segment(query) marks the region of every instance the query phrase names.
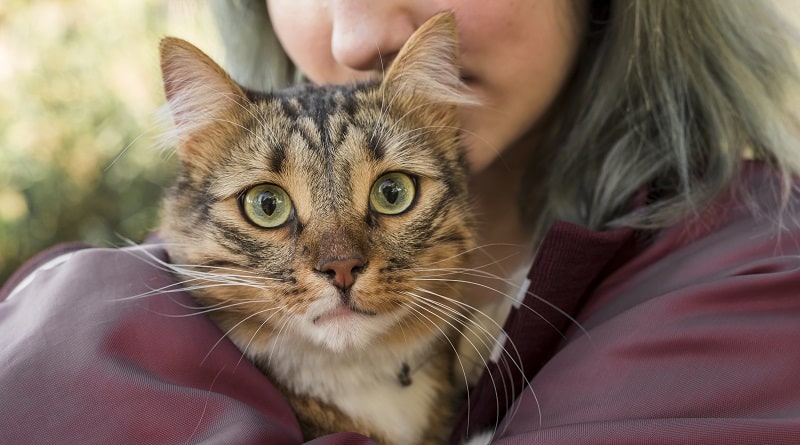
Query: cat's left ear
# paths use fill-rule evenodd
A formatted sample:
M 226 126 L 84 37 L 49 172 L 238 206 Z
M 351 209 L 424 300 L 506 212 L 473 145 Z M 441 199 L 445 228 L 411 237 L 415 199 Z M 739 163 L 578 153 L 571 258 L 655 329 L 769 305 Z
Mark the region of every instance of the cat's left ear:
M 390 88 L 414 95 L 421 95 L 434 102 L 455 105 L 477 105 L 478 101 L 468 94 L 468 89 L 461 79 L 461 69 L 459 61 L 459 46 L 455 16 L 450 12 L 443 12 L 433 16 L 420 26 L 403 46 L 385 75 L 381 86 L 385 89 Z
M 199 49 L 182 39 L 167 37 L 160 42 L 161 66 L 164 88 L 168 103 L 169 110 L 175 125 L 171 139 L 178 147 L 178 153 L 183 161 L 194 164 L 211 164 L 215 149 L 214 142 L 222 143 L 236 127 L 229 123 L 236 121 L 232 118 L 247 102 L 246 95 L 236 82 L 216 63 Z

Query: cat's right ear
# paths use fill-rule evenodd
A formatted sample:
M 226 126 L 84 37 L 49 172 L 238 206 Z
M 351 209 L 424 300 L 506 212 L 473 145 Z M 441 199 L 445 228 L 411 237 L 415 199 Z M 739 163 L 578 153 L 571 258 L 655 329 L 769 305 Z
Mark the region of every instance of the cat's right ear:
M 462 81 L 460 76 L 459 47 L 457 28 L 455 17 L 452 12 L 442 12 L 435 15 L 422 24 L 403 46 L 385 74 L 382 87 L 405 92 L 410 96 L 417 94 L 424 96 L 435 103 L 455 105 L 478 105 L 479 101 L 468 93 L 468 88 Z
M 236 121 L 235 116 L 247 103 L 246 95 L 224 70 L 209 57 L 193 45 L 181 39 L 166 36 L 160 43 L 160 53 L 162 77 L 168 106 L 174 125 L 169 138 L 177 147 L 179 156 L 185 163 L 207 165 L 212 163 L 215 151 L 220 149 L 219 145 L 230 138 L 238 127 L 231 123 Z

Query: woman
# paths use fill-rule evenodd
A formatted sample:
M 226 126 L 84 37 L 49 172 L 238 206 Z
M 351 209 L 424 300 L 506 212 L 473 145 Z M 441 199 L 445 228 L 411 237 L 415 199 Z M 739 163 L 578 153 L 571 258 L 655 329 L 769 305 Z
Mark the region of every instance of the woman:
M 486 106 L 462 111 L 477 208 L 482 217 L 481 242 L 487 246 L 519 246 L 514 255 L 491 271 L 506 279 L 528 270 L 535 245 L 540 250 L 528 276 L 532 282 L 528 292 L 550 301 L 560 310 L 529 297 L 506 326 L 517 348 L 529 349 L 524 368 L 534 391 L 524 392 L 504 433 L 533 431 L 539 443 L 577 443 L 577 431 L 596 442 L 646 442 L 648 435 L 658 434 L 657 442 L 668 442 L 667 430 L 696 435 L 700 443 L 743 441 L 773 442 L 752 431 L 773 426 L 773 434 L 788 426 L 772 419 L 789 406 L 800 410 L 800 394 L 786 395 L 778 384 L 766 388 L 761 379 L 786 378 L 800 366 L 800 356 L 767 334 L 793 336 L 800 312 L 800 277 L 796 270 L 797 218 L 792 176 L 800 172 L 796 106 L 798 76 L 788 27 L 767 2 L 558 1 L 550 0 L 487 3 L 479 1 L 329 1 L 324 3 L 271 0 L 216 9 L 233 72 L 240 82 L 262 89 L 264 79 L 283 84 L 298 76 L 317 83 L 343 83 L 381 74 L 413 30 L 438 10 L 452 9 L 459 23 L 464 79 Z M 474 420 L 482 409 L 494 410 L 494 392 L 472 397 L 472 431 L 491 425 L 497 413 L 488 413 L 485 426 Z M 770 395 L 782 395 L 782 408 L 764 406 Z M 255 21 L 252 34 L 242 33 L 243 16 Z M 772 324 L 770 316 L 794 320 L 784 325 Z M 474 286 L 475 294 L 488 294 L 483 286 Z M 592 424 L 591 434 L 577 428 Z M 483 283 L 501 289 L 498 281 Z
M 416 26 L 438 11 L 452 9 L 459 24 L 464 80 L 486 105 L 462 111 L 476 207 L 484 220 L 479 235 L 488 257 L 510 257 L 488 269 L 500 279 L 483 283 L 503 292 L 523 288 L 504 326 L 508 336 L 470 396 L 469 407 L 453 434 L 453 443 L 496 426 L 496 443 L 800 443 L 800 388 L 795 377 L 800 366 L 800 260 L 800 217 L 794 179 L 800 171 L 796 98 L 798 75 L 789 28 L 768 2 L 564 1 L 558 0 L 486 1 L 324 1 L 269 0 L 264 2 L 218 2 L 215 6 L 234 79 L 257 90 L 299 80 L 337 84 L 379 75 Z M 69 384 L 102 383 L 106 391 L 82 388 L 78 395 L 35 386 L 55 378 L 42 373 L 29 348 L 7 347 L 5 355 L 19 358 L 3 374 L 8 401 L 43 399 L 59 408 L 97 398 L 101 403 L 64 418 L 46 418 L 51 429 L 30 432 L 25 438 L 178 441 L 297 443 L 300 439 L 291 414 L 275 392 L 245 364 L 237 375 L 230 368 L 238 353 L 223 343 L 198 370 L 187 357 L 209 352 L 202 346 L 195 351 L 169 334 L 176 324 L 149 319 L 124 324 L 125 317 L 105 315 L 116 328 L 101 351 L 89 355 L 100 363 L 69 375 Z M 51 325 L 52 321 L 25 322 L 7 303 L 24 304 L 13 282 L 4 292 L 12 294 L 5 306 L 15 331 Z M 342 433 L 313 443 L 369 443 L 364 437 Z M 80 265 L 73 258 L 50 280 L 66 280 Z M 211 337 L 197 317 L 187 317 L 187 331 Z M 148 271 L 148 286 L 162 286 L 167 278 Z M 98 254 L 82 260 L 99 268 L 109 259 Z M 473 301 L 487 302 L 485 287 L 474 286 Z M 496 391 L 491 382 L 501 380 L 516 391 Z M 12 377 L 32 368 L 38 379 Z M 20 439 L 19 424 L 14 424 L 9 438 Z M 524 373 L 515 373 L 514 360 L 520 360 Z M 98 320 L 80 311 L 80 321 Z M 115 423 L 100 422 L 103 411 Z

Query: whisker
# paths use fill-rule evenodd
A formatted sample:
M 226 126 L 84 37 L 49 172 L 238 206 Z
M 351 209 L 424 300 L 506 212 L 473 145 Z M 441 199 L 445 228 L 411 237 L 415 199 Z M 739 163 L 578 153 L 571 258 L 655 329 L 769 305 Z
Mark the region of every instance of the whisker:
M 284 320 L 280 328 L 275 336 L 275 340 L 272 345 L 269 355 L 267 359 L 267 363 L 271 363 L 273 354 L 282 347 L 288 334 L 284 334 L 284 329 L 288 328 L 289 324 L 292 318 L 284 315 Z M 296 306 L 297 305 L 292 305 L 292 308 Z
M 441 303 L 436 302 L 411 293 L 409 295 L 418 297 L 419 299 L 412 300 L 412 304 L 413 304 L 420 309 L 424 309 L 428 313 L 442 320 L 449 325 L 455 329 L 457 329 L 451 322 L 447 320 L 441 315 L 437 313 L 433 309 L 424 307 L 420 305 L 420 301 L 430 305 L 433 304 L 436 309 L 442 309 Z M 504 390 L 502 394 L 505 394 L 505 400 L 513 401 L 514 397 L 513 396 L 517 393 L 514 389 L 515 384 L 513 379 L 510 378 L 509 381 L 512 387 L 507 386 L 506 379 L 502 379 L 502 385 Z M 499 394 L 498 391 L 498 386 L 492 374 L 488 374 L 491 383 L 493 388 L 494 388 L 495 394 Z M 465 370 L 457 349 L 455 349 L 457 357 L 463 373 L 464 373 L 466 380 L 466 372 Z M 537 408 L 539 405 L 538 398 L 532 388 L 528 384 L 527 386 L 537 404 Z M 521 374 L 524 375 L 521 369 L 520 362 L 512 360 L 512 363 L 519 369 Z M 500 409 L 499 406 L 500 402 L 497 396 L 495 400 L 497 413 Z M 467 340 L 473 348 L 477 349 L 474 344 L 468 338 Z M 538 409 L 540 419 L 539 420 L 540 426 L 542 421 L 541 418 L 541 408 Z M 469 423 L 469 411 L 470 407 L 467 405 L 468 412 L 467 414 L 468 418 L 467 423 Z M 500 419 L 498 417 L 495 421 L 495 425 L 499 424 Z M 506 374 L 511 378 L 510 368 Z M 513 417 L 513 411 L 508 415 Z M 429 318 L 425 316 L 427 320 L 432 322 Z M 451 347 L 455 348 L 451 342 L 450 341 Z M 488 366 L 485 361 L 484 359 L 484 364 Z M 464 322 L 460 323 L 465 326 Z M 451 310 L 453 308 L 447 308 Z M 440 332 L 442 330 L 439 328 Z M 468 389 L 468 382 L 467 387 Z M 468 393 L 469 396 L 469 390 Z
M 212 346 L 206 355 L 200 363 L 202 365 L 208 358 L 213 351 L 225 338 L 229 336 L 232 331 L 247 321 L 252 318 L 268 312 L 280 310 L 286 306 L 280 306 L 278 307 L 265 309 L 257 311 L 249 315 L 241 320 L 235 324 L 224 333 Z
M 247 351 L 254 340 L 263 327 L 274 317 L 281 315 L 277 311 L 285 308 L 289 306 L 289 304 L 274 308 L 275 312 L 266 318 L 262 322 L 256 329 L 253 334 L 250 338 L 245 346 L 241 348 L 242 354 L 236 366 L 238 366 L 241 362 L 247 355 Z M 261 312 L 264 313 L 264 311 Z
M 238 301 L 234 303 L 225 303 L 221 302 L 217 304 L 209 306 L 191 306 L 185 305 L 183 306 L 189 309 L 194 309 L 199 311 L 189 314 L 171 316 L 177 318 L 194 316 L 204 314 L 230 309 L 235 307 L 257 303 L 263 303 L 264 301 L 260 299 L 252 299 L 248 300 Z
M 243 269 L 205 265 L 186 265 L 169 263 L 159 258 L 150 252 L 145 247 L 133 244 L 128 240 L 130 248 L 125 250 L 135 257 L 158 269 L 184 278 L 183 280 L 131 296 L 119 298 L 113 301 L 122 301 L 147 297 L 167 293 L 190 292 L 198 290 L 222 287 L 235 287 L 252 288 L 263 291 L 274 288 L 268 282 L 278 283 L 284 280 L 254 275 Z M 205 269 L 206 271 L 196 269 Z
M 491 291 L 505 298 L 511 299 L 516 305 L 529 311 L 537 316 L 555 330 L 562 338 L 566 339 L 566 334 L 556 327 L 553 323 L 548 320 L 540 313 L 528 305 L 505 293 L 487 285 L 467 280 L 436 278 L 412 278 L 412 280 L 421 281 L 438 281 L 442 282 L 466 284 L 478 286 Z M 544 304 L 566 318 L 569 321 L 586 336 L 591 342 L 591 335 L 575 318 L 565 311 L 554 304 L 528 290 L 525 295 L 531 297 Z M 519 288 L 521 291 L 521 287 L 514 286 Z
M 150 130 L 146 130 L 141 132 L 118 153 L 109 163 L 102 171 L 107 172 L 125 155 L 136 142 L 146 134 Z
M 456 319 L 462 327 L 469 329 L 473 326 L 480 327 L 470 322 L 471 320 L 465 315 L 439 302 L 434 301 L 415 294 L 409 294 L 416 297 L 414 301 L 417 305 L 424 303 L 432 308 L 436 308 L 440 310 L 445 309 L 459 315 L 459 317 L 464 318 L 465 321 Z M 481 351 L 469 338 L 462 333 L 461 338 L 467 341 L 472 348 L 476 351 L 477 355 L 483 363 L 483 368 L 485 369 L 489 366 Z M 508 401 L 511 395 L 515 394 L 513 379 L 509 379 L 511 384 L 510 389 L 506 384 L 506 379 L 502 379 L 503 393 Z M 493 376 L 489 374 L 495 393 L 498 394 L 498 388 Z M 495 336 L 483 328 L 481 327 L 485 332 L 489 338 L 493 341 L 495 340 Z M 451 323 L 440 316 L 442 319 L 452 327 L 460 332 L 462 332 Z M 478 337 L 485 347 L 489 345 L 485 342 L 484 342 L 482 337 Z M 499 406 L 499 399 L 496 399 L 497 408 Z
M 420 310 L 424 307 L 419 306 L 416 300 L 411 300 L 412 305 L 406 307 L 417 317 L 422 317 L 438 330 L 447 341 L 452 349 L 453 349 L 460 368 L 464 377 L 466 392 L 467 390 L 467 397 L 469 400 L 469 383 L 465 367 L 458 353 L 457 347 L 452 342 L 444 331 Z M 468 425 L 471 413 L 471 409 L 469 404 L 467 404 L 467 421 Z
M 506 335 L 505 339 L 513 351 L 513 355 L 509 349 L 502 345 L 501 351 L 506 353 L 506 357 L 510 358 L 510 365 L 514 365 L 523 377 L 525 373 L 522 367 L 522 356 L 516 344 Z M 503 332 L 502 327 L 490 316 L 475 308 L 470 305 L 434 292 L 423 288 L 415 288 L 415 290 L 432 295 L 461 306 L 470 309 L 484 317 Z M 542 413 L 538 397 L 528 383 L 528 388 L 535 401 L 539 415 L 539 423 L 542 424 Z M 423 297 L 419 296 L 422 300 L 428 300 Z M 511 376 L 509 368 L 507 375 Z M 508 415 L 513 415 L 513 412 Z M 513 384 L 513 379 L 511 383 Z M 513 397 L 508 399 L 513 399 Z
M 470 248 L 451 256 L 429 263 L 433 265 L 452 260 L 456 258 L 470 254 L 477 251 L 491 247 L 517 247 L 517 245 L 509 243 L 490 243 Z M 485 267 L 489 265 L 485 265 L 480 267 Z

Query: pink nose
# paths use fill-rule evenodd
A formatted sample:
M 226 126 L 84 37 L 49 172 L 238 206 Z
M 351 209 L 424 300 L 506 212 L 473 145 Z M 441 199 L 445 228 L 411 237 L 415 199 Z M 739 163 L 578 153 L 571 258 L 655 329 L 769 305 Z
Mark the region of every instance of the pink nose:
M 342 290 L 347 290 L 352 286 L 358 273 L 364 268 L 364 262 L 356 258 L 349 258 L 347 259 L 338 259 L 325 262 L 319 267 L 319 271 L 327 275 L 333 285 Z

